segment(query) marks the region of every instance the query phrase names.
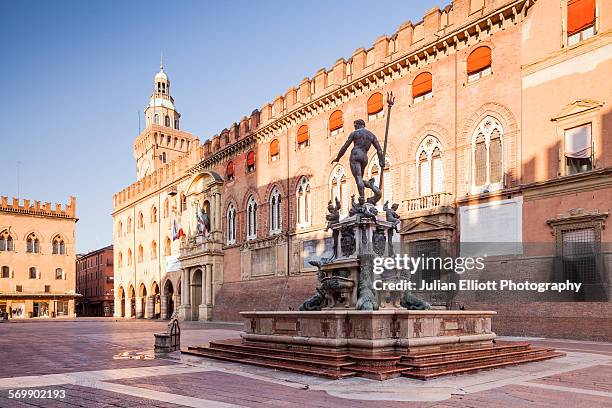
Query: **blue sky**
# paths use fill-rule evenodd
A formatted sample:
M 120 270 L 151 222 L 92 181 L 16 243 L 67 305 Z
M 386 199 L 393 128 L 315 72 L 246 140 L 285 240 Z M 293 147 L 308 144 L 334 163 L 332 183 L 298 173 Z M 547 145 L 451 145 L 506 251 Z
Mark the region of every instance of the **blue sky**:
M 3 94 L 0 110 L 3 168 L 0 184 L 0 195 L 17 196 L 17 168 L 20 161 L 20 197 L 66 203 L 71 195 L 77 195 L 77 250 L 82 253 L 112 243 L 112 195 L 136 180 L 135 164 L 132 154 L 132 143 L 138 132 L 138 122 L 152 89 L 152 79 L 158 68 L 161 51 L 177 107 L 182 116 L 181 128 L 195 134 L 203 141 L 301 81 L 323 67 L 330 68 L 339 57 L 348 58 L 357 47 L 369 47 L 378 36 L 393 33 L 405 20 L 420 21 L 426 9 L 447 4 L 429 0 L 388 0 L 384 2 L 353 0 L 293 2 L 278 1 L 12 1 L 3 4 L 3 22 L 0 26 L 0 84 Z

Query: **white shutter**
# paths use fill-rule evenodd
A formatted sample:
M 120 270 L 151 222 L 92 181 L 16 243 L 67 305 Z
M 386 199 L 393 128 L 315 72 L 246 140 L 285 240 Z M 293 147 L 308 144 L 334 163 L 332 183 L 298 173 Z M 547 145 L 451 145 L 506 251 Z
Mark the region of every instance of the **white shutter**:
M 430 161 L 425 161 L 420 163 L 420 184 L 421 182 L 420 191 L 420 195 L 422 196 L 431 195 L 431 180 Z
M 432 162 L 433 172 L 433 194 L 442 192 L 443 188 L 443 174 L 442 159 L 439 157 L 435 157 Z

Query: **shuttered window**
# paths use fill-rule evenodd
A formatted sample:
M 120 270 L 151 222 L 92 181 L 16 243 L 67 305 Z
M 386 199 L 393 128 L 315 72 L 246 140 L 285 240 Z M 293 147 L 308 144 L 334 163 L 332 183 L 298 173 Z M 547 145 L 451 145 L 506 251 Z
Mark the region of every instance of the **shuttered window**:
M 595 0 L 569 0 L 567 4 L 567 44 L 571 46 L 583 40 L 585 40 L 591 37 L 595 34 L 595 28 L 596 8 Z
M 579 32 L 595 24 L 595 0 L 569 0 L 567 8 L 567 30 L 568 36 Z
M 271 161 L 275 161 L 279 159 L 280 155 L 279 154 L 279 143 L 278 139 L 274 139 L 270 144 L 269 152 Z
M 482 138 L 476 142 L 475 153 L 475 184 L 478 186 L 485 185 L 487 181 L 487 150 L 484 138 Z
M 492 61 L 491 50 L 490 48 L 485 46 L 481 46 L 472 51 L 467 60 L 467 67 L 468 81 L 472 81 L 484 76 L 491 74 L 491 65 Z
M 302 148 L 307 146 L 309 141 L 309 130 L 307 125 L 303 125 L 298 128 L 297 135 L 297 142 L 299 147 Z
M 383 95 L 377 92 L 372 95 L 368 100 L 367 105 L 367 111 L 369 120 L 372 120 L 382 116 L 383 110 Z
M 250 172 L 254 171 L 255 169 L 255 155 L 254 151 L 249 151 L 249 153 L 247 155 L 247 171 Z
M 234 165 L 232 161 L 230 161 L 227 166 L 227 172 L 226 170 L 228 180 L 233 180 L 234 178 Z
M 420 97 L 423 97 L 428 94 L 431 94 L 432 90 L 432 74 L 428 72 L 423 72 L 416 77 L 413 81 L 412 86 L 412 95 L 415 100 Z
M 329 129 L 330 133 L 335 134 L 334 132 L 338 133 L 343 127 L 343 112 L 340 110 L 335 110 L 331 115 L 329 119 Z
M 489 151 L 490 157 L 490 183 L 497 183 L 502 182 L 502 147 L 501 140 L 498 133 L 492 135 L 490 143 Z

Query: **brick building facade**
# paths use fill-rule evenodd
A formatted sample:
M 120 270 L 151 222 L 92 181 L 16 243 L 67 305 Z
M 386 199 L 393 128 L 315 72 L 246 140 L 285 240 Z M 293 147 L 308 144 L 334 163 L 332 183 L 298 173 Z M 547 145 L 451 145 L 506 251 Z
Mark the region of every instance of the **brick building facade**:
M 549 0 L 456 0 L 443 9 L 433 8 L 417 23 L 406 22 L 391 36 L 380 36 L 369 49 L 358 48 L 348 60 L 341 58 L 329 69 L 323 69 L 202 144 L 196 138 L 171 126 L 149 125 L 135 141 L 135 158 L 151 153 L 150 172 L 139 172 L 139 181 L 114 196 L 117 316 L 153 316 L 158 308 L 164 318 L 175 308 L 185 319 L 237 320 L 241 309 L 285 309 L 296 306 L 311 294 L 317 278 L 307 260 L 326 252 L 325 213 L 328 200 L 338 197 L 345 215 L 355 189 L 346 154 L 338 164 L 332 162 L 351 130 L 353 121 L 360 118 L 382 140 L 386 122 L 385 93 L 395 94 L 385 167 L 383 199 L 400 204 L 401 228 L 397 241 L 434 248 L 443 243 L 518 243 L 492 252 L 487 264 L 490 277 L 507 276 L 522 267 L 533 279 L 544 278 L 555 266 L 564 242 L 593 242 L 603 249 L 612 239 L 608 216 L 612 194 L 610 87 L 603 86 L 612 71 L 612 5 L 600 0 L 559 1 Z M 609 283 L 603 301 L 586 303 L 562 302 L 541 305 L 532 299 L 496 305 L 468 295 L 443 301 L 441 306 L 499 309 L 499 333 L 577 336 L 595 327 L 590 338 L 612 338 Z M 599 279 L 609 282 L 610 257 L 600 250 L 596 258 Z M 155 90 L 145 113 L 150 116 L 160 90 L 170 89 L 166 74 L 155 77 Z M 211 221 L 206 235 L 197 236 L 197 215 L 203 207 Z M 366 175 L 377 177 L 381 167 L 373 151 Z M 188 235 L 173 234 L 174 225 Z
M 76 260 L 76 280 L 77 292 L 83 296 L 77 301 L 77 316 L 84 316 L 111 317 L 114 315 L 114 269 L 113 245 L 109 246 L 78 256 Z
M 22 200 L 15 198 L 10 202 L 7 197 L 1 196 L 0 201 L 0 314 L 7 313 L 10 319 L 36 318 L 75 317 L 75 298 L 79 297 L 75 290 L 76 197 L 71 197 L 68 205 L 44 203 L 27 199 Z

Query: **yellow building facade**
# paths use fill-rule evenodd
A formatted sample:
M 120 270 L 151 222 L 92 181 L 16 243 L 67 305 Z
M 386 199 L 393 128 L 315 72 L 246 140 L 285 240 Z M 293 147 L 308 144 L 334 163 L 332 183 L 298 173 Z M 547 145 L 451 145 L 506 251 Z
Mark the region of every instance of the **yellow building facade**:
M 68 205 L 44 203 L 14 198 L 9 202 L 9 198 L 2 196 L 0 204 L 0 314 L 11 319 L 32 318 L 74 317 L 75 298 L 79 296 L 75 291 L 75 275 L 76 197 L 71 197 Z

